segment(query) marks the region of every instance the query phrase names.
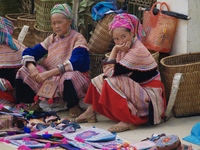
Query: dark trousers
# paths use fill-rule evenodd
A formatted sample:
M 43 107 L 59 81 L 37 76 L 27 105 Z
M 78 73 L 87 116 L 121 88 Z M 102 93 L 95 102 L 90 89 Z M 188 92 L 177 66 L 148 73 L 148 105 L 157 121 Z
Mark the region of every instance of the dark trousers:
M 16 103 L 19 104 L 20 102 L 25 103 L 29 103 L 29 104 L 34 102 L 34 96 L 36 95 L 35 93 L 27 84 L 23 83 L 24 82 L 20 79 L 16 79 L 15 82 L 15 89 Z
M 18 103 L 22 102 L 25 103 L 33 103 L 34 101 L 34 96 L 36 95 L 32 89 L 20 79 L 16 79 L 15 82 L 16 91 L 15 89 L 16 101 Z M 63 100 L 67 102 L 67 108 L 69 108 L 69 109 L 79 104 L 79 98 L 77 96 L 76 91 L 71 80 L 65 80 L 64 83 Z
M 67 108 L 69 109 L 79 104 L 79 97 L 78 99 L 76 91 L 71 80 L 65 80 L 64 83 L 63 99 L 63 100 L 67 102 Z
M 13 88 L 14 87 L 15 87 L 14 83 L 15 83 L 16 70 L 18 69 L 12 68 L 1 68 L 0 71 L 0 78 L 3 78 L 9 81 Z

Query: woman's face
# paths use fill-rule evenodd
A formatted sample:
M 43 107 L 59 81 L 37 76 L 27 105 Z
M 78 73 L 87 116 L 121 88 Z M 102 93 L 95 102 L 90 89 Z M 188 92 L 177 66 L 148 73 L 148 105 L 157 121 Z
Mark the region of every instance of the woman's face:
M 113 39 L 116 45 L 121 45 L 129 41 L 132 42 L 133 37 L 133 33 L 129 31 L 125 28 L 117 28 L 113 29 L 112 33 Z
M 51 25 L 54 32 L 56 34 L 59 36 L 65 35 L 68 31 L 72 21 L 62 14 L 56 13 L 54 13 L 51 17 Z

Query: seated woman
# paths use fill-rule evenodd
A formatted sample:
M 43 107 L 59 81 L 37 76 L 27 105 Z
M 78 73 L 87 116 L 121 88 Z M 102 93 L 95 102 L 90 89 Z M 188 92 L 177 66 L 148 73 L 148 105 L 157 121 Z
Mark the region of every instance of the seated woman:
M 17 70 L 21 67 L 22 51 L 26 48 L 23 44 L 12 38 L 12 34 L 14 30 L 14 26 L 12 22 L 9 20 L 5 18 L 0 16 L 0 104 L 9 105 L 9 106 L 13 106 L 15 102 L 14 93 L 14 87 L 15 87 L 14 83 Z
M 52 28 L 54 33 L 49 36 L 42 42 L 38 44 L 31 48 L 26 48 L 23 53 L 23 57 L 22 61 L 23 65 L 17 73 L 16 78 L 16 98 L 18 103 L 33 103 L 35 96 L 39 90 L 42 84 L 45 80 L 49 79 L 53 80 L 58 83 L 58 88 L 55 94 L 54 99 L 58 99 L 67 102 L 67 108 L 69 109 L 69 113 L 71 117 L 78 117 L 81 113 L 81 109 L 79 106 L 79 99 L 84 97 L 89 85 L 90 81 L 88 74 L 90 61 L 89 57 L 89 53 L 86 39 L 83 36 L 83 35 L 74 30 L 74 21 L 71 9 L 69 5 L 65 4 L 57 4 L 52 8 L 51 13 L 51 22 Z M 41 60 L 39 65 L 36 61 Z M 56 101 L 53 105 L 57 105 Z
M 139 125 L 147 123 L 152 124 L 157 124 L 161 122 L 162 117 L 164 114 L 165 106 L 164 87 L 161 81 L 160 74 L 157 69 L 157 65 L 153 57 L 146 47 L 142 44 L 140 40 L 144 34 L 143 33 L 142 27 L 137 17 L 133 15 L 124 13 L 115 16 L 113 21 L 110 25 L 110 32 L 112 35 L 115 44 L 107 60 L 103 62 L 103 71 L 104 73 L 92 79 L 87 93 L 83 102 L 90 104 L 86 111 L 78 117 L 71 120 L 77 122 L 97 122 L 96 113 L 97 112 L 113 120 L 118 122 L 118 124 L 113 126 L 108 130 L 112 132 L 120 132 L 132 129 Z

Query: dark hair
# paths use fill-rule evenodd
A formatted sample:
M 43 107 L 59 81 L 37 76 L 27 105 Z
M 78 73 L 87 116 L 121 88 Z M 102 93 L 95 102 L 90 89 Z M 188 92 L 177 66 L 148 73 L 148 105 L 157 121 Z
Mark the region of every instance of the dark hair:
M 131 29 L 126 28 L 124 29 L 128 32 L 131 32 Z
M 131 32 L 131 29 L 125 28 L 124 28 L 127 32 Z M 109 31 L 110 34 L 112 34 L 112 31 Z

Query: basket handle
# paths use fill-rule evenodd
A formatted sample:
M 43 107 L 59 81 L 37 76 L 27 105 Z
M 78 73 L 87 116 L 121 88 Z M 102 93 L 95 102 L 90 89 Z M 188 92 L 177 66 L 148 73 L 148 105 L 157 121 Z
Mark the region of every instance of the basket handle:
M 170 11 L 168 4 L 166 2 L 162 2 L 160 8 L 159 12 L 160 14 L 163 6 L 164 4 L 167 9 L 167 11 Z
M 162 4 L 161 2 L 155 2 L 152 6 L 150 10 L 151 14 L 154 15 L 153 12 L 154 7 L 155 8 L 157 4 L 160 4 L 160 8 Z M 159 9 L 159 11 L 160 11 L 160 10 Z M 157 13 L 157 15 L 158 15 L 158 14 Z
M 157 24 L 159 16 L 160 16 L 160 9 L 158 13 L 159 14 L 154 15 L 153 11 L 157 4 L 160 4 L 160 8 L 162 3 L 160 2 L 155 2 L 152 6 L 149 13 L 150 13 L 150 20 L 149 24 L 151 28 L 155 28 Z
M 151 19 L 150 17 L 151 22 L 150 20 L 150 26 L 153 28 L 157 27 L 156 26 L 160 15 L 163 7 L 165 5 L 168 11 L 169 11 L 169 5 L 168 7 L 167 3 L 163 2 L 156 2 L 156 4 L 155 2 L 151 8 L 150 13 Z M 157 4 L 161 5 L 160 6 L 160 8 L 158 14 L 154 15 L 153 11 Z

